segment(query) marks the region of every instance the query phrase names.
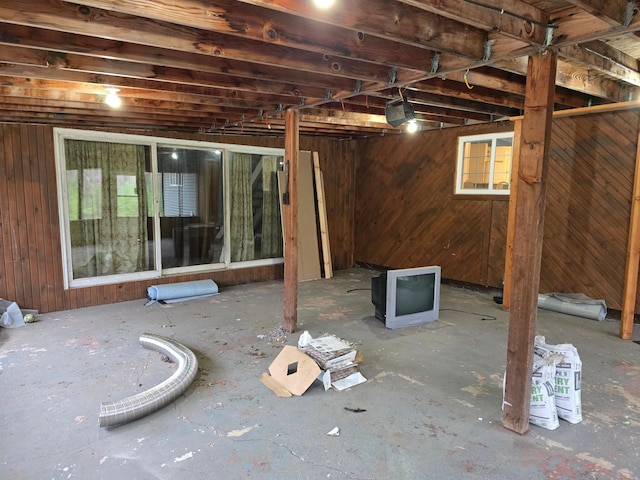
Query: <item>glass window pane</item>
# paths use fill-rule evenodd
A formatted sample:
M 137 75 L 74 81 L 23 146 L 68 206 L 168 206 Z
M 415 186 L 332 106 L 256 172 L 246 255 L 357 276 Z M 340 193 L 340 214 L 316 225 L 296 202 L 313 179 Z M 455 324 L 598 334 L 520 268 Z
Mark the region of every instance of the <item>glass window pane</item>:
M 118 217 L 137 217 L 139 213 L 138 210 L 138 200 L 135 175 L 117 175 L 117 213 Z
M 479 141 L 470 141 L 465 143 L 464 150 L 464 154 L 462 172 L 462 187 L 466 189 L 483 189 L 487 187 L 491 156 L 491 140 L 483 140 Z
M 512 138 L 497 138 L 496 143 L 493 180 L 493 188 L 501 190 L 509 189 L 510 185 L 511 169 L 511 162 L 513 151 L 512 142 Z
M 467 137 L 460 137 L 459 144 L 456 184 L 456 193 L 471 194 L 509 194 L 511 173 L 511 166 L 513 150 L 513 133 L 497 133 Z
M 146 201 L 141 201 L 138 192 L 144 192 L 144 178 L 150 171 L 149 147 L 138 145 L 66 139 L 64 143 L 69 197 L 67 205 L 67 215 L 69 219 L 69 239 L 71 255 L 71 278 L 78 279 L 147 271 L 153 269 L 153 256 L 149 254 L 152 248 L 153 229 L 149 227 Z
M 160 207 L 160 220 L 162 268 L 167 268 L 224 262 L 223 246 L 224 242 L 224 219 L 222 151 L 168 146 L 160 146 L 158 150 L 158 170 L 161 178 Z
M 67 170 L 66 174 L 67 186 L 68 215 L 69 220 L 80 220 L 80 208 L 79 203 L 80 201 L 78 175 L 78 170 Z
M 231 234 L 230 243 L 231 261 L 236 262 L 270 258 L 281 258 L 283 253 L 281 216 L 278 189 L 278 172 L 282 170 L 283 157 L 279 156 L 239 153 L 233 153 L 230 162 L 230 202 L 231 206 L 230 227 Z

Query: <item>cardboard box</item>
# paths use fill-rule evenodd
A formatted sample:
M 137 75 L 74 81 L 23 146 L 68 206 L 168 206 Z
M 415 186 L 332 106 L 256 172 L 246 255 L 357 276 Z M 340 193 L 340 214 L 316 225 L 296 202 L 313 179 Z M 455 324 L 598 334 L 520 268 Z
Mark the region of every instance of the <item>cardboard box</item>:
M 269 367 L 268 372 L 263 373 L 260 377 L 261 382 L 270 389 L 277 395 L 281 397 L 290 397 L 293 395 L 301 395 L 307 390 L 320 374 L 321 370 L 317 363 L 310 357 L 293 346 L 285 346 Z

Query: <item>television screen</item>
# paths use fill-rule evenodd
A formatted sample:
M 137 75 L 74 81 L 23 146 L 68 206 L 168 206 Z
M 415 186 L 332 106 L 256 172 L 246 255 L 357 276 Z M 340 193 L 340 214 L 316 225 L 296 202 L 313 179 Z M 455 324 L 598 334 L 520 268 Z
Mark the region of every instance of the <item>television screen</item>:
M 435 321 L 439 318 L 439 305 L 441 270 L 439 266 L 430 266 L 406 269 L 390 270 L 376 278 L 372 279 L 372 301 L 375 307 L 376 318 L 384 321 L 387 328 L 397 328 Z

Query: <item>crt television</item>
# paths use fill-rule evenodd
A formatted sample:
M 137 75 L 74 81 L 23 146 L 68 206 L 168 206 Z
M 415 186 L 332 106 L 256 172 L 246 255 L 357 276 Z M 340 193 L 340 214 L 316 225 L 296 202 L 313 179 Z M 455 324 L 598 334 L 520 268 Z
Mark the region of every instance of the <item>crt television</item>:
M 392 329 L 431 322 L 439 319 L 439 310 L 441 269 L 438 265 L 414 268 L 391 270 L 372 278 L 372 302 L 375 308 L 375 317 L 384 322 L 386 327 Z

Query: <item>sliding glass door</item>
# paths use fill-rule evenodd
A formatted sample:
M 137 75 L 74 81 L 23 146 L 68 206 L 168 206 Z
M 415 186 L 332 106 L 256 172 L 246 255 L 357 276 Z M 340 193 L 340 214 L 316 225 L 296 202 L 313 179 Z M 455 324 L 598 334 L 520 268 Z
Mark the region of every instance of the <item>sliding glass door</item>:
M 224 263 L 223 251 L 224 241 L 224 220 L 223 155 L 222 150 L 162 146 L 158 147 L 158 163 L 160 199 L 159 206 L 160 232 L 162 268 L 166 269 L 174 267 L 199 265 L 215 263 Z
M 281 150 L 186 141 L 65 129 L 56 129 L 56 147 L 65 279 L 67 287 L 90 285 L 143 278 L 152 278 L 168 274 L 282 262 L 283 254 L 278 172 L 282 170 L 283 158 Z
M 72 274 L 75 279 L 148 271 L 154 269 L 153 256 L 149 256 L 149 246 L 153 241 L 153 230 L 148 228 L 147 218 L 150 210 L 146 195 L 147 188 L 146 184 L 150 176 L 150 161 L 149 148 L 143 145 L 137 145 L 67 139 L 64 144 L 66 170 L 68 234 Z

